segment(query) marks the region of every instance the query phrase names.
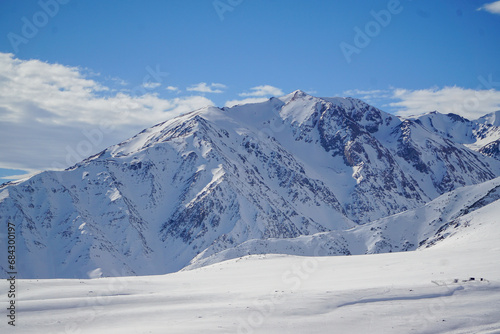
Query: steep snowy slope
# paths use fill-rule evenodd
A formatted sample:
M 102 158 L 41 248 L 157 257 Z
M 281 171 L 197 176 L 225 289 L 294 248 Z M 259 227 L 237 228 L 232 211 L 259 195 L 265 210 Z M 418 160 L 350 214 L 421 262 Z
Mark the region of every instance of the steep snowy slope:
M 273 98 L 265 102 L 220 109 L 211 107 L 196 111 L 159 124 L 62 172 L 45 172 L 17 184 L 3 185 L 0 189 L 0 224 L 11 222 L 16 225 L 20 277 L 84 277 L 99 267 L 105 276 L 117 274 L 156 274 L 177 271 L 202 252 L 214 254 L 253 239 L 290 238 L 330 231 L 339 231 L 420 206 L 448 191 L 489 180 L 500 174 L 500 161 L 486 157 L 427 129 L 415 121 L 398 119 L 358 100 L 349 98 L 317 98 L 298 91 L 279 99 Z M 3 244 L 7 237 L 4 233 L 0 238 Z M 1 259 L 0 266 L 5 267 L 5 259 Z
M 443 195 L 421 207 L 383 218 L 367 224 L 358 226 L 348 230 L 328 232 L 288 239 L 249 240 L 237 246 L 214 254 L 209 248 L 196 257 L 186 269 L 192 269 L 247 255 L 268 254 L 283 254 L 309 256 L 344 255 L 357 255 L 409 251 L 430 247 L 453 235 L 476 229 L 479 226 L 471 226 L 470 219 L 473 212 L 494 203 L 494 207 L 500 208 L 500 177 L 478 185 L 463 187 Z

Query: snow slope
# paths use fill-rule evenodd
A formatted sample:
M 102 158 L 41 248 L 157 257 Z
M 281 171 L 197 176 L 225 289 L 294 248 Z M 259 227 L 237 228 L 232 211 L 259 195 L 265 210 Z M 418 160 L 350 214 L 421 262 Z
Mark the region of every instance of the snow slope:
M 306 333 L 416 333 L 491 334 L 500 332 L 500 267 L 497 262 L 500 257 L 498 218 L 500 204 L 497 200 L 459 218 L 460 223 L 468 222 L 468 227 L 460 230 L 432 247 L 408 252 L 332 257 L 302 257 L 286 255 L 254 255 L 231 260 L 202 268 L 160 276 L 122 277 L 91 279 L 19 280 L 18 319 L 15 331 L 7 327 L 6 321 L 0 322 L 0 331 L 27 333 L 108 333 Z M 0 297 L 4 303 L 6 283 L 2 280 Z

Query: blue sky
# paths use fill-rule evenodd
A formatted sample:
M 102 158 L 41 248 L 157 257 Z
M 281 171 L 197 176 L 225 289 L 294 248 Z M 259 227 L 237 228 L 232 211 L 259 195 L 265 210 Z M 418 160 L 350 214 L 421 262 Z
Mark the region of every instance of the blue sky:
M 465 0 L 448 1 L 414 0 L 389 1 L 205 0 L 134 1 L 58 0 L 24 1 L 4 0 L 0 2 L 0 177 L 63 167 L 133 135 L 141 129 L 184 112 L 209 104 L 220 106 L 263 99 L 300 89 L 317 96 L 352 96 L 360 98 L 386 111 L 405 116 L 434 110 L 457 113 L 473 119 L 500 108 L 500 2 Z

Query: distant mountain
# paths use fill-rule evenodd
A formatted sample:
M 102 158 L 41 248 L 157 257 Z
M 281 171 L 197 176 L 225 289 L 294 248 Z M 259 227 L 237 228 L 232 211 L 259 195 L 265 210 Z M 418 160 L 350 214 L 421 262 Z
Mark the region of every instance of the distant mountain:
M 436 133 L 457 143 L 464 144 L 468 147 L 490 157 L 500 160 L 500 152 L 499 148 L 500 140 L 500 110 L 486 115 L 476 120 L 471 121 L 455 114 L 441 114 L 437 112 L 433 112 L 420 116 L 414 119 L 430 131 Z
M 236 247 L 250 240 L 289 239 L 326 232 L 347 230 L 372 221 L 422 206 L 446 192 L 491 180 L 500 175 L 500 161 L 464 146 L 468 133 L 458 125 L 455 131 L 444 132 L 444 127 L 431 127 L 426 119 L 400 119 L 354 98 L 319 98 L 297 91 L 280 98 L 272 98 L 265 102 L 225 108 L 208 107 L 158 124 L 61 172 L 44 172 L 22 182 L 6 184 L 0 187 L 0 222 L 4 227 L 9 221 L 16 224 L 19 277 L 86 277 L 88 272 L 100 267 L 105 276 L 158 274 L 176 271 L 185 267 L 199 254 L 213 254 Z M 5 243 L 7 235 L 1 234 L 0 241 Z M 7 268 L 3 258 L 0 266 Z

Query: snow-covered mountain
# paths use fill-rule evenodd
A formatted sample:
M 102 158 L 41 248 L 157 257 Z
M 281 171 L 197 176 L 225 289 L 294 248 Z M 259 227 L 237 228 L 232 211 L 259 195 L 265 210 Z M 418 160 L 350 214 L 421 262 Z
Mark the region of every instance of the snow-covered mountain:
M 272 98 L 262 103 L 223 108 L 208 107 L 161 123 L 64 171 L 42 173 L 22 182 L 0 186 L 0 224 L 16 223 L 18 270 L 21 277 L 84 277 L 98 267 L 106 277 L 121 274 L 158 274 L 176 271 L 185 267 L 197 256 L 210 256 L 252 240 L 287 239 L 341 232 L 373 221 L 422 206 L 446 192 L 491 180 L 500 175 L 500 161 L 484 155 L 465 146 L 463 141 L 431 128 L 421 119 L 400 119 L 354 98 L 319 98 L 297 91 L 281 98 Z M 407 245 L 386 240 L 381 236 L 375 249 L 391 250 L 382 244 L 384 240 L 394 247 L 412 249 L 420 239 L 411 239 Z M 4 233 L 0 238 L 4 244 L 7 237 Z
M 464 144 L 468 147 L 481 153 L 487 156 L 493 157 L 500 160 L 500 152 L 499 148 L 500 142 L 500 110 L 493 113 L 488 114 L 476 120 L 469 120 L 455 114 L 441 114 L 437 112 L 433 112 L 420 116 L 414 119 L 431 132 L 434 132 L 457 143 Z
M 477 185 L 463 187 L 447 193 L 421 207 L 387 217 L 346 230 L 326 232 L 289 239 L 282 239 L 250 240 L 236 246 L 217 253 L 212 253 L 209 248 L 197 256 L 186 269 L 193 269 L 248 255 L 267 254 L 283 254 L 303 256 L 362 255 L 407 251 L 428 248 L 449 237 L 458 234 L 464 234 L 479 227 L 481 223 L 475 221 L 476 211 L 490 205 L 496 208 L 500 208 L 500 177 Z M 494 226 L 495 222 L 489 217 L 488 224 Z

